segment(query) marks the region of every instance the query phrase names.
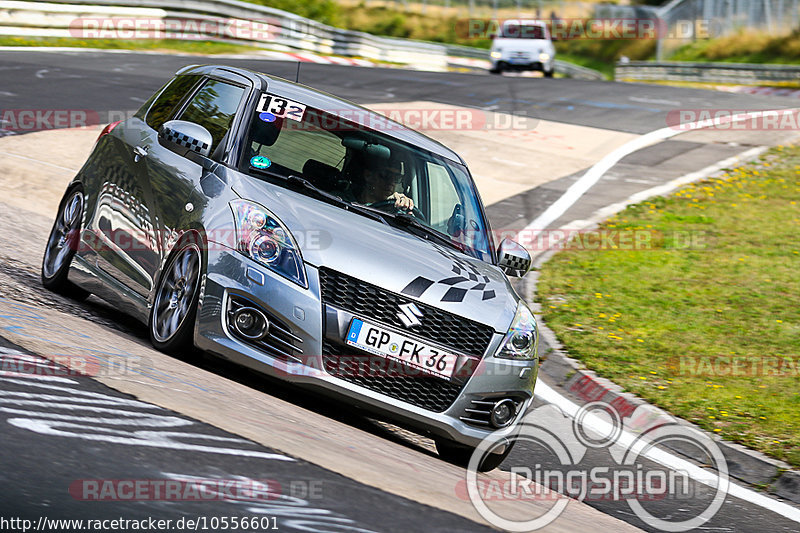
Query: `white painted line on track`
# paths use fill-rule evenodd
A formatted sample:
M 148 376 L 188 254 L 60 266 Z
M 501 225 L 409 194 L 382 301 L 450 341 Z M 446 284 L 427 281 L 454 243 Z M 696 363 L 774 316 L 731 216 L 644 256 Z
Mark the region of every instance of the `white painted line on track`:
M 525 228 L 524 234 L 529 235 L 536 231 L 542 231 L 561 216 L 609 170 L 624 157 L 640 149 L 682 133 L 735 121 L 762 116 L 766 113 L 775 113 L 776 109 L 758 112 L 744 113 L 723 118 L 699 121 L 682 125 L 687 129 L 679 129 L 668 127 L 653 131 L 629 142 L 610 153 L 593 166 L 553 204 Z M 693 480 L 715 488 L 721 483 L 727 483 L 727 493 L 794 521 L 800 522 L 800 509 L 723 479 L 714 471 L 702 468 L 686 460 L 656 448 L 651 448 L 642 454 L 648 458 L 669 468 L 686 472 Z M 742 159 L 756 156 L 765 151 L 767 147 L 757 147 L 719 162 L 699 171 L 682 176 L 662 185 L 633 194 L 623 201 L 603 208 L 594 217 L 613 214 L 628 204 L 639 202 L 650 197 L 668 192 L 679 186 L 696 180 L 711 172 L 721 169 Z M 539 378 L 535 387 L 535 396 L 546 402 L 558 407 L 567 415 L 574 418 L 580 407 Z M 590 413 L 582 418 L 584 425 L 603 435 L 611 434 L 612 424 Z M 631 446 L 637 437 L 624 429 L 617 442 L 623 446 Z
M 694 182 L 722 169 L 733 166 L 738 163 L 758 156 L 767 150 L 769 146 L 758 146 L 708 166 L 698 171 L 683 175 L 668 182 L 633 194 L 624 200 L 607 206 L 596 211 L 589 222 L 597 223 L 620 211 L 629 205 L 641 202 L 652 197 L 666 194 L 681 186 Z M 569 224 L 567 228 L 573 228 Z M 649 182 L 640 181 L 644 184 Z
M 12 157 L 51 167 L 63 170 L 74 173 L 78 173 L 77 169 L 70 168 L 47 162 L 42 160 L 21 155 L 3 151 L 0 151 L 0 155 L 5 156 Z
M 590 168 L 586 173 L 567 189 L 563 195 L 534 220 L 526 226 L 521 234 L 532 242 L 535 240 L 534 232 L 540 232 L 560 217 L 571 207 L 593 186 L 599 181 L 601 177 L 624 157 L 638 150 L 682 133 L 759 117 L 769 113 L 798 111 L 793 109 L 768 110 L 744 113 L 682 124 L 680 128 L 676 127 L 667 127 L 652 131 L 625 144 L 611 152 Z
M 723 479 L 712 470 L 699 467 L 693 463 L 656 448 L 650 448 L 641 454 L 649 459 L 673 470 L 686 472 L 689 477 L 696 481 L 712 487 L 727 483 L 727 494 L 754 504 L 794 521 L 800 522 L 800 509 Z M 536 382 L 534 393 L 536 397 L 561 409 L 566 415 L 574 419 L 580 408 L 579 406 L 552 388 L 541 379 Z M 613 428 L 611 423 L 591 413 L 582 417 L 583 425 L 595 431 L 601 435 L 608 435 L 613 433 Z M 631 447 L 638 437 L 630 432 L 623 430 L 617 440 L 618 444 L 624 447 Z

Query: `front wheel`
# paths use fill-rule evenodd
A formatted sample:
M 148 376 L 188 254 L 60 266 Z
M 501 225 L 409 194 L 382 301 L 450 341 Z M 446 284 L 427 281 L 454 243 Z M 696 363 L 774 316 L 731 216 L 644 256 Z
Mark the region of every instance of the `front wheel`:
M 435 441 L 437 451 L 440 457 L 446 461 L 460 466 L 467 467 L 475 448 L 462 445 L 448 439 L 440 438 L 436 438 Z M 498 454 L 491 453 L 486 455 L 478 466 L 478 472 L 488 472 L 498 467 L 509 455 L 516 441 L 513 441 L 506 445 L 506 449 L 502 453 Z
M 544 75 L 544 77 L 548 78 L 552 78 L 554 75 L 554 71 L 552 68 L 551 70 L 547 70 L 543 71 Z
M 66 296 L 78 299 L 85 299 L 89 293 L 73 284 L 68 279 L 69 267 L 79 245 L 81 225 L 84 208 L 84 197 L 82 188 L 79 184 L 68 191 L 60 207 L 47 242 L 43 258 L 41 273 L 41 279 L 45 288 Z
M 160 278 L 151 312 L 149 326 L 151 342 L 157 349 L 167 352 L 172 352 L 193 347 L 193 332 L 200 289 L 199 290 L 202 268 L 202 254 L 199 246 L 194 242 L 186 242 L 171 255 Z

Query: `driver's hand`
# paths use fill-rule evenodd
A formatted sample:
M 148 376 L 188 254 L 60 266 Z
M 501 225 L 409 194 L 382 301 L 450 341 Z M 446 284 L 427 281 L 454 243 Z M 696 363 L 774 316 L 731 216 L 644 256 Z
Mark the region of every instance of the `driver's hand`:
M 411 211 L 414 207 L 414 203 L 411 198 L 399 192 L 394 192 L 388 199 L 395 199 L 395 208 L 407 211 Z

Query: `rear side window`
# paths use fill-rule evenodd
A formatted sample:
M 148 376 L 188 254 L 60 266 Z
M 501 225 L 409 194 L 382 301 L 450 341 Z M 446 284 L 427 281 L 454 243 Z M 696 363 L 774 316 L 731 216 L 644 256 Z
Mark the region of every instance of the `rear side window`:
M 166 86 L 153 103 L 147 114 L 146 121 L 149 126 L 156 130 L 160 128 L 162 124 L 168 120 L 175 108 L 191 90 L 202 76 L 194 75 L 188 75 L 186 76 L 177 76 Z
M 204 127 L 211 133 L 213 142 L 212 151 L 216 148 L 230 128 L 241 100 L 245 92 L 245 88 L 216 80 L 209 80 L 194 96 L 181 115 L 180 119 L 198 124 Z

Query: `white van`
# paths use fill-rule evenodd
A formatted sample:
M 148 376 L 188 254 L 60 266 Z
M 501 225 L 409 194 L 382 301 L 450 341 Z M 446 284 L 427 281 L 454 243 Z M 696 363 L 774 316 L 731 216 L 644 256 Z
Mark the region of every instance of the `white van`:
M 543 21 L 526 19 L 509 19 L 503 22 L 498 35 L 494 38 L 490 53 L 491 61 L 490 73 L 499 74 L 505 71 L 518 71 L 531 70 L 543 72 L 545 77 L 552 77 L 554 73 L 554 65 L 555 51 L 548 28 Z

